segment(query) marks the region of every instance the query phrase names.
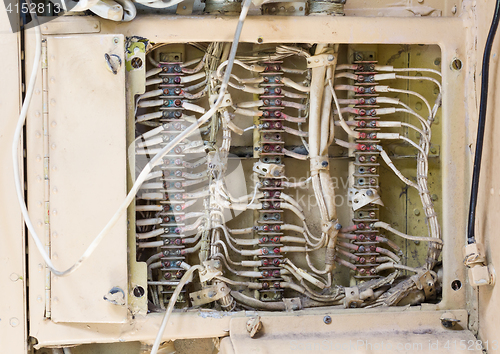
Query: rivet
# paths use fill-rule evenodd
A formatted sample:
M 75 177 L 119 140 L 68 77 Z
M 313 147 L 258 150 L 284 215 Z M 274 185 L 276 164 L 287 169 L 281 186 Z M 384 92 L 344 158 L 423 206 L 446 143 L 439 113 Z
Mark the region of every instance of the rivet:
M 36 89 L 35 92 L 35 94 L 39 95 L 41 92 L 39 89 Z
M 55 150 L 57 146 L 55 145 L 57 144 L 52 144 L 51 147 L 52 150 Z
M 50 103 L 53 107 L 56 103 L 56 100 L 55 99 L 51 99 L 50 102 Z
M 413 211 L 416 216 L 420 215 L 420 213 L 419 209 L 414 209 L 414 211 Z
M 17 318 L 13 317 L 14 318 L 11 318 L 9 322 L 12 327 L 15 327 L 19 325 L 19 320 Z
M 54 297 L 52 301 L 54 304 L 58 304 L 59 302 L 59 301 L 58 297 Z
M 55 194 L 59 191 L 58 190 L 57 188 L 53 188 L 52 192 Z
M 12 281 L 16 281 L 19 280 L 20 276 L 15 273 L 12 273 L 10 276 L 10 280 Z
M 55 208 L 52 212 L 52 216 L 53 214 L 54 216 L 58 214 L 58 212 Z
M 48 30 L 48 26 L 44 26 L 43 29 L 44 30 L 46 30 L 44 31 Z
M 98 29 L 99 27 L 100 26 L 96 23 L 96 25 L 95 23 L 93 27 L 95 28 L 93 29 Z
M 43 224 L 40 220 L 37 224 L 38 227 L 42 227 L 43 225 Z
M 57 125 L 56 121 L 52 121 L 51 124 L 52 127 L 56 127 Z
M 57 260 L 58 258 L 58 254 L 57 253 L 53 253 L 52 255 L 52 259 Z
M 38 296 L 37 298 L 37 302 L 41 303 L 43 300 L 41 296 Z
M 41 136 L 41 132 L 37 131 L 36 130 L 35 135 L 36 138 L 40 138 Z
M 40 155 L 37 155 L 36 157 L 36 161 L 39 162 L 41 162 L 42 159 Z
M 117 44 L 119 43 L 119 38 L 118 37 L 114 37 L 113 40 L 114 43 Z
M 42 181 L 42 177 L 39 175 L 37 175 L 36 179 L 39 183 L 40 182 Z
M 56 81 L 54 77 L 51 77 L 50 80 L 51 83 L 55 83 L 55 81 Z
M 44 265 L 40 264 L 37 266 L 37 269 L 40 273 L 43 269 L 43 266 Z
M 57 238 L 58 237 L 58 233 L 56 232 L 52 232 L 52 236 L 53 238 Z
M 43 206 L 43 202 L 41 201 L 39 201 L 38 204 L 39 207 L 42 207 Z
M 41 112 L 40 111 L 36 111 L 35 113 L 35 117 L 40 117 L 41 116 Z

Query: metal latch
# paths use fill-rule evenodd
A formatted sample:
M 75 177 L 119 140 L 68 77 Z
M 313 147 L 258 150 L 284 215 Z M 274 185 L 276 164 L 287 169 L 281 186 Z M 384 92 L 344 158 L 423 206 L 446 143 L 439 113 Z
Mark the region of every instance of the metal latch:
M 317 67 L 334 65 L 336 63 L 335 56 L 332 54 L 320 54 L 307 58 L 307 68 L 313 68 Z
M 291 312 L 295 311 L 303 309 L 302 308 L 302 304 L 300 300 L 300 298 L 284 298 L 283 301 L 285 305 L 285 308 L 286 312 Z
M 217 276 L 222 275 L 222 273 L 220 261 L 216 260 L 210 260 L 208 261 L 204 261 L 202 265 L 206 268 L 203 271 L 199 272 L 199 276 L 200 280 L 202 283 L 211 280 Z
M 345 294 L 344 303 L 344 308 L 354 308 L 358 307 L 366 300 L 373 297 L 374 295 L 373 289 L 370 288 L 361 292 L 358 287 L 349 287 L 344 289 Z
M 223 98 L 220 106 L 219 107 L 219 108 L 230 107 L 233 105 L 232 99 L 230 94 L 228 93 L 226 93 Z M 214 95 L 210 95 L 210 99 L 209 101 L 211 106 L 215 105 L 219 96 L 219 94 L 212 94 Z
M 218 282 L 218 283 L 214 285 L 199 291 L 193 292 L 189 294 L 193 306 L 198 306 L 213 302 L 222 298 L 230 293 L 229 287 L 222 282 Z
M 359 189 L 361 190 L 353 189 L 349 189 L 349 196 L 352 203 L 352 207 L 354 211 L 355 211 L 369 204 L 375 204 L 383 206 L 384 205 L 376 189 Z
M 284 172 L 284 165 L 268 164 L 258 161 L 254 164 L 253 169 L 253 171 L 265 177 L 272 178 L 276 178 L 282 176 Z
M 251 338 L 252 337 L 253 338 L 262 328 L 262 323 L 260 319 L 260 316 L 256 316 L 256 317 L 251 318 L 247 321 L 246 328 Z
M 436 280 L 430 270 L 426 269 L 421 269 L 418 273 L 412 276 L 411 278 L 414 282 L 417 288 L 424 291 L 425 297 L 427 299 L 431 299 L 436 296 L 435 285 Z

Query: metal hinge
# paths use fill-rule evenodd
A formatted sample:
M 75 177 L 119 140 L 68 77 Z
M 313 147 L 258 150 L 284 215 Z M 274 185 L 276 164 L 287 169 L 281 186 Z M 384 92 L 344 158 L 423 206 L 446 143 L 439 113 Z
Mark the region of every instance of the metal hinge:
M 48 108 L 49 104 L 48 99 L 48 72 L 47 49 L 47 42 L 45 38 L 42 42 L 41 64 L 42 82 L 42 108 L 43 144 L 44 194 L 44 237 L 45 247 L 47 254 L 51 255 L 50 228 L 50 190 L 49 169 L 50 165 L 49 154 L 49 129 Z M 48 267 L 46 265 L 45 272 L 45 318 L 51 318 L 51 273 Z

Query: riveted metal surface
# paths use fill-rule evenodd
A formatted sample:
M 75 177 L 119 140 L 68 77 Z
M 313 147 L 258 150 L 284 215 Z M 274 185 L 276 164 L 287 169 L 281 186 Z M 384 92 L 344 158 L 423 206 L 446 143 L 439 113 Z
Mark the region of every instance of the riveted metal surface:
M 458 235 L 464 235 L 469 176 L 466 140 L 469 136 L 465 124 L 467 117 L 460 103 L 465 95 L 466 69 L 461 72 L 452 71 L 447 64 L 457 57 L 463 58 L 465 69 L 471 64 L 467 58 L 464 40 L 468 29 L 463 18 L 393 18 L 389 20 L 381 18 L 329 18 L 325 17 L 276 19 L 276 17 L 250 17 L 245 24 L 242 36 L 244 42 L 257 43 L 259 36 L 266 42 L 320 42 L 390 44 L 430 44 L 433 58 L 440 52 L 445 97 L 439 123 L 441 129 L 448 133 L 443 135 L 440 152 L 442 175 L 442 195 L 438 194 L 438 200 L 442 199 L 442 221 L 445 246 L 443 257 L 445 269 L 444 278 L 445 285 L 456 279 L 465 280 L 465 273 L 461 263 L 461 250 L 463 243 L 457 240 Z M 101 22 L 101 31 L 112 36 L 117 33 L 129 36 L 136 35 L 154 39 L 155 42 L 230 41 L 236 24 L 236 19 L 207 16 L 201 17 L 159 17 L 143 16 L 130 23 L 123 24 L 106 21 Z M 159 315 L 140 317 L 120 325 L 104 324 L 92 325 L 89 332 L 84 323 L 62 327 L 53 322 L 40 320 L 43 314 L 35 304 L 34 331 L 42 346 L 93 341 L 105 342 L 139 340 L 147 341 L 152 339 L 159 322 Z M 381 316 L 380 312 L 357 310 L 348 313 L 354 315 L 349 321 L 339 312 L 332 313 L 333 324 L 337 322 L 355 331 L 360 322 L 374 323 L 383 317 L 383 322 L 393 318 L 401 325 L 417 327 L 418 321 L 429 321 L 440 314 L 436 309 L 462 309 L 466 307 L 464 290 L 454 291 L 446 285 L 443 291 L 443 301 L 438 304 L 427 304 L 421 307 L 430 310 L 420 312 L 415 309 L 407 312 L 399 310 L 389 311 Z M 176 314 L 172 318 L 172 327 L 165 333 L 165 338 L 224 336 L 229 329 L 229 316 L 208 315 Z M 304 318 L 293 313 L 281 318 L 288 325 L 274 328 L 299 327 L 315 329 L 314 319 L 309 327 L 305 326 Z M 40 263 L 38 255 L 31 255 L 34 295 L 45 284 L 38 278 L 36 265 Z M 409 224 L 416 232 L 423 229 L 421 218 L 412 218 Z M 307 317 L 318 319 L 321 326 L 325 314 L 318 310 Z M 469 332 L 462 331 L 453 334 L 471 339 Z M 344 162 L 340 162 L 331 168 L 343 170 Z M 415 207 L 403 206 L 408 213 L 414 213 Z M 463 310 L 460 315 L 465 324 L 467 319 Z M 434 332 L 428 335 L 435 338 L 442 333 Z M 279 317 L 283 314 L 272 314 L 265 318 Z M 420 49 L 416 46 L 411 52 L 418 53 Z M 33 137 L 28 138 L 34 140 L 35 129 L 30 131 Z M 434 188 L 440 189 L 438 179 Z M 416 65 L 421 61 L 410 59 Z M 400 223 L 407 224 L 405 217 Z M 388 325 L 388 331 L 395 330 Z M 363 321 L 358 320 L 363 313 Z M 70 26 L 71 19 L 65 25 Z M 70 259 L 76 259 L 79 253 Z

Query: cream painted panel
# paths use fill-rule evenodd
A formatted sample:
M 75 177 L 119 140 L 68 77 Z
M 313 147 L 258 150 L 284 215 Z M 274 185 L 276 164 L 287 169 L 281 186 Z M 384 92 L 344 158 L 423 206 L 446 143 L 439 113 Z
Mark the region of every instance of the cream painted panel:
M 124 66 L 115 75 L 109 70 L 104 54 L 117 54 L 123 62 L 123 35 L 75 35 L 75 36 L 48 37 L 48 88 L 49 114 L 50 202 L 51 248 L 52 258 L 57 267 L 66 269 L 76 261 L 116 211 L 126 194 L 125 97 Z M 52 318 L 54 322 L 115 323 L 126 321 L 127 307 L 115 305 L 103 299 L 111 288 L 118 287 L 127 293 L 127 275 L 126 216 L 124 215 L 95 251 L 76 272 L 66 277 L 51 277 L 51 296 Z
M 9 24 L 4 22 L 0 25 L 0 43 L 7 54 L 3 60 L 3 64 L 0 68 L 0 75 L 2 82 L 0 89 L 0 162 L 2 166 L 2 172 L 0 176 L 0 193 L 2 200 L 2 211 L 0 215 L 0 282 L 1 286 L 0 297 L 0 353 L 21 354 L 26 353 L 27 348 L 26 335 L 26 296 L 25 257 L 24 229 L 15 191 L 11 150 L 14 132 L 20 109 L 20 94 L 19 37 L 18 33 L 9 33 Z M 3 22 L 5 12 L 0 9 L 0 18 Z M 18 158 L 21 162 L 21 152 Z

